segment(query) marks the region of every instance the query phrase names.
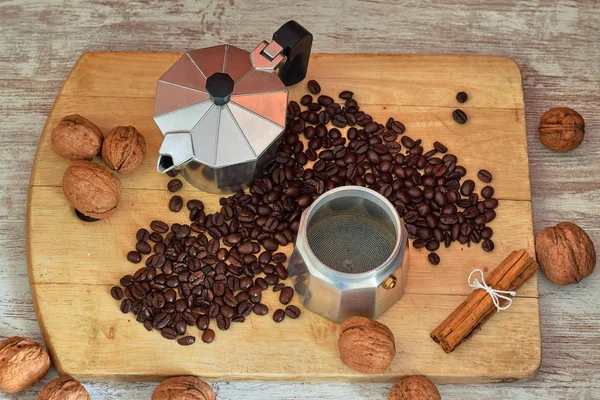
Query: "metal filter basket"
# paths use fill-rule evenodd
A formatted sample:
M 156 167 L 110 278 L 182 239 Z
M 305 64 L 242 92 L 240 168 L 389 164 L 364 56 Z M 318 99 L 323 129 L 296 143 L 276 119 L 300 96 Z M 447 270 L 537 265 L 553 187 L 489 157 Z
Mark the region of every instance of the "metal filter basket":
M 303 303 L 308 309 L 333 321 L 340 322 L 352 316 L 378 317 L 399 299 L 403 293 L 407 267 L 405 258 L 407 242 L 407 233 L 393 205 L 384 197 L 371 189 L 355 186 L 345 186 L 330 191 L 320 196 L 302 215 L 299 227 L 295 248 L 289 262 L 288 272 Z

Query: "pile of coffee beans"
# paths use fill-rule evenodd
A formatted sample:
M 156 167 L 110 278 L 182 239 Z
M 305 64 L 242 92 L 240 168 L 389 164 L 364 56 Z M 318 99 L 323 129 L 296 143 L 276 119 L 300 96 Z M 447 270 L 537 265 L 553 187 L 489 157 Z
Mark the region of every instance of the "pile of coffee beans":
M 495 209 L 498 205 L 492 186 L 484 186 L 478 196 L 473 179 L 461 181 L 467 172 L 445 145 L 436 141 L 431 149 L 425 152 L 421 139 L 414 139 L 405 134 L 406 126 L 392 117 L 382 125 L 361 109 L 352 92 L 347 90 L 340 92 L 341 104 L 321 92 L 319 83 L 311 79 L 308 83 L 309 94 L 289 103 L 287 124 L 282 143 L 264 175 L 253 182 L 248 193 L 241 191 L 220 200 L 220 211 L 207 214 L 202 202 L 194 198 L 186 202 L 190 224 L 169 224 L 158 220 L 151 222 L 149 230 L 142 228 L 137 232 L 135 249 L 126 254 L 131 263 L 140 263 L 145 255 L 149 255 L 143 268 L 122 278 L 120 284 L 111 290 L 112 297 L 121 301 L 121 312 L 134 313 L 147 330 L 159 330 L 166 339 L 177 339 L 180 345 L 194 344 L 195 338 L 187 334 L 187 327 L 196 326 L 203 331 L 202 340 L 208 344 L 214 340 L 215 332 L 209 328 L 213 319 L 220 330 L 228 330 L 231 322 L 244 322 L 252 311 L 259 316 L 268 314 L 268 307 L 261 302 L 262 292 L 271 287 L 284 307 L 273 311 L 273 321 L 280 322 L 286 317 L 293 319 L 300 317 L 300 308 L 289 304 L 295 290 L 282 282 L 288 277 L 285 254 L 277 250 L 295 240 L 301 214 L 318 196 L 336 187 L 347 185 L 358 185 L 376 190 L 392 202 L 403 219 L 413 246 L 427 249 L 429 262 L 435 266 L 441 262 L 436 252 L 442 243 L 447 248 L 457 241 L 462 244 L 480 243 L 485 251 L 493 251 L 492 228 L 485 226 L 496 217 Z M 181 212 L 185 199 L 174 194 L 167 206 L 172 212 Z M 184 185 L 172 170 L 167 187 L 170 192 L 178 192 Z M 490 184 L 493 175 L 488 171 L 480 169 L 477 179 Z M 457 119 L 466 121 L 462 114 Z

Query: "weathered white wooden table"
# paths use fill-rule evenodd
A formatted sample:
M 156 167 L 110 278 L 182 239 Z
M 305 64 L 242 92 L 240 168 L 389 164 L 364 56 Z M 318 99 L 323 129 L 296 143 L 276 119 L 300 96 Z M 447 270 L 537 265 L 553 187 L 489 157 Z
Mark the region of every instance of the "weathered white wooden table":
M 365 1 L 233 0 L 189 1 L 138 0 L 106 1 L 0 1 L 0 340 L 16 334 L 42 340 L 30 297 L 25 252 L 25 210 L 29 175 L 39 135 L 55 97 L 74 62 L 84 51 L 177 51 L 227 42 L 250 50 L 258 40 L 267 38 L 286 20 L 293 17 L 315 34 L 314 52 L 401 53 L 457 53 L 494 54 L 514 58 L 523 70 L 535 230 L 567 220 L 577 223 L 589 233 L 600 252 L 600 29 L 600 2 L 593 0 L 528 1 L 510 2 L 477 1 L 459 2 L 440 0 L 435 2 L 378 0 Z M 439 387 L 444 399 L 599 399 L 600 391 L 600 270 L 579 285 L 564 288 L 553 286 L 540 275 L 540 287 L 543 345 L 543 363 L 537 379 L 523 383 L 472 386 L 450 385 Z M 214 387 L 219 399 L 386 399 L 390 384 L 330 384 L 214 382 Z M 545 149 L 537 139 L 537 125 L 542 112 L 554 106 L 568 106 L 576 109 L 585 117 L 587 137 L 580 148 L 568 154 L 555 154 Z M 156 383 L 84 383 L 93 399 L 149 399 Z M 44 381 L 18 396 L 10 397 L 0 394 L 0 398 L 35 399 L 42 386 L 57 375 L 52 371 Z

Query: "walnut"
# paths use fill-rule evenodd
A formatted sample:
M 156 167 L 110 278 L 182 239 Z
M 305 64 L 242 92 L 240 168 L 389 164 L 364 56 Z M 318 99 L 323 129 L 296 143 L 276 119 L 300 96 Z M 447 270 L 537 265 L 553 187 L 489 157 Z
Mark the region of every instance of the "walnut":
M 16 393 L 28 388 L 42 379 L 48 372 L 50 365 L 50 359 L 45 349 L 40 345 L 28 339 L 20 337 L 11 337 L 0 343 L 0 392 Z
M 357 371 L 365 373 L 379 373 L 385 371 L 391 363 L 396 353 L 394 336 L 390 329 L 386 326 L 376 321 L 362 317 L 352 317 L 343 322 L 338 343 L 341 361 L 349 367 Z
M 543 145 L 549 149 L 556 152 L 566 152 L 574 149 L 580 145 L 584 138 L 585 123 L 581 115 L 575 111 L 569 108 L 562 107 L 551 109 L 544 113 L 541 118 L 539 127 L 540 139 Z
M 103 139 L 103 134 L 97 126 L 85 118 L 77 114 L 73 114 L 64 117 L 54 129 L 51 135 L 51 145 L 54 152 L 61 156 L 71 160 L 90 160 L 100 153 Z
M 440 394 L 436 387 L 429 379 L 424 376 L 410 376 L 401 380 L 393 386 L 388 396 L 388 400 L 441 400 Z
M 143 163 L 146 153 L 146 143 L 143 135 L 137 131 L 135 127 L 131 126 L 118 126 L 107 134 L 102 147 L 102 156 L 107 166 L 113 170 L 124 173 L 133 171 Z
M 152 400 L 216 400 L 215 394 L 210 385 L 196 377 L 192 376 L 184 376 L 182 377 L 175 377 L 166 379 L 159 384 L 152 395 Z
M 91 399 L 88 393 L 78 380 L 68 375 L 67 375 L 56 378 L 47 384 L 38 395 L 37 400 L 89 400 Z
M 568 222 L 563 222 L 553 227 L 548 227 L 539 232 L 536 238 L 535 247 L 538 261 L 542 270 L 548 279 L 558 285 L 566 285 L 577 283 L 591 274 L 594 270 L 596 262 L 596 252 L 592 241 L 585 231 L 575 224 Z
M 120 181 L 105 167 L 95 163 L 87 161 L 76 161 L 66 171 L 63 177 L 63 192 L 68 202 L 76 209 L 86 216 L 99 219 L 107 218 L 113 214 L 120 200 L 121 188 Z

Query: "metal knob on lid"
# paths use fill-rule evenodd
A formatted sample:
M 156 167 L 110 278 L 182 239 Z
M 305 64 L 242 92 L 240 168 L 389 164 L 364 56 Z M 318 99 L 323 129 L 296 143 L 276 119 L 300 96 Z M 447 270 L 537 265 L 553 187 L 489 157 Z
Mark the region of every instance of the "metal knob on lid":
M 285 128 L 288 93 L 285 85 L 296 83 L 305 76 L 313 36 L 293 20 L 280 27 L 272 42 L 262 42 L 254 51 L 249 52 L 230 45 L 221 45 L 187 52 L 161 77 L 157 85 L 154 119 L 164 137 L 159 153 L 157 170 L 164 173 L 176 168 L 180 170 L 185 178 L 196 187 L 214 193 L 235 191 L 248 185 L 256 177 L 262 173 L 275 154 Z

